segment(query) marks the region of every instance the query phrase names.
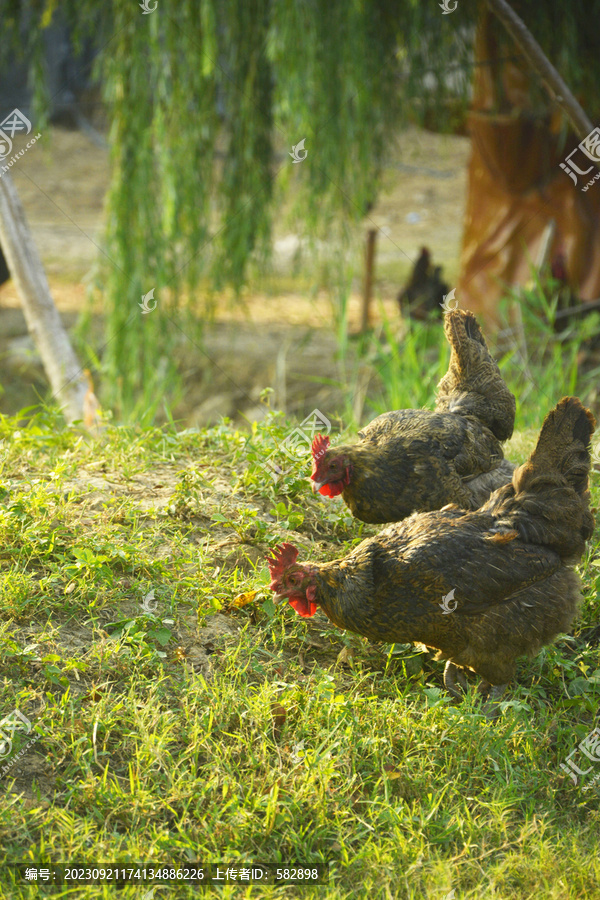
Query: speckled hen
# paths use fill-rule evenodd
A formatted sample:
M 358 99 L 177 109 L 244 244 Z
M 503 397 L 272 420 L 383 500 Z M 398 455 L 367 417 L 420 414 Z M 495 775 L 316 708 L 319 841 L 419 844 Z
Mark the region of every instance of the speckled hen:
M 278 599 L 286 598 L 301 616 L 312 616 L 319 606 L 334 624 L 378 641 L 422 643 L 439 651 L 438 658 L 447 660 L 445 682 L 450 692 L 458 694 L 456 677 L 464 684 L 464 669 L 472 670 L 484 678 L 483 686 L 496 701 L 514 675 L 517 657 L 534 653 L 571 625 L 581 598 L 579 578 L 571 567 L 580 560 L 595 523 L 589 509 L 588 477 L 590 466 L 589 442 L 596 423 L 577 398 L 565 398 L 547 416 L 530 460 L 515 471 L 511 482 L 495 492 L 480 510 L 466 512 L 453 505 L 438 511 L 415 514 L 360 543 L 346 558 L 324 563 L 297 563 L 298 550 L 290 544 L 280 545 L 269 560 L 271 588 Z M 454 600 L 443 603 L 450 593 Z
M 352 445 L 330 446 L 328 438 L 318 434 L 312 444 L 314 490 L 331 497 L 341 495 L 354 516 L 365 522 L 376 524 L 399 521 L 414 512 L 438 509 L 449 503 L 455 503 L 465 509 L 476 509 L 489 498 L 490 493 L 510 480 L 515 466 L 504 458 L 501 443 L 512 435 L 515 413 L 515 399 L 504 382 L 496 363 L 490 354 L 475 318 L 471 312 L 455 310 L 445 316 L 445 333 L 451 345 L 449 371 L 439 383 L 436 410 L 401 410 L 380 415 L 359 433 L 360 441 Z

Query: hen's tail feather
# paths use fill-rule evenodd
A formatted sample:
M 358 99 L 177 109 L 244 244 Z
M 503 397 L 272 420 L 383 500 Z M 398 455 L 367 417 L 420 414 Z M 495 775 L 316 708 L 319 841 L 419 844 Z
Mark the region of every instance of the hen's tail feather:
M 575 397 L 565 397 L 546 416 L 535 448 L 528 461 L 515 472 L 513 483 L 517 492 L 527 490 L 530 485 L 538 479 L 560 475 L 568 482 L 578 495 L 582 496 L 587 492 L 591 460 L 589 449 L 590 440 L 596 426 L 593 414 Z
M 596 424 L 592 413 L 583 406 L 577 397 L 565 397 L 546 417 L 535 448 L 527 462 L 515 471 L 511 484 L 493 494 L 483 509 L 490 511 L 496 516 L 496 531 L 517 530 L 522 540 L 551 548 L 567 563 L 578 562 L 594 529 L 594 519 L 589 509 L 589 496 L 588 481 L 591 463 L 589 443 Z
M 436 411 L 448 411 L 475 417 L 488 427 L 499 440 L 507 440 L 513 433 L 516 404 L 514 397 L 506 385 L 495 361 L 490 353 L 476 318 L 470 311 L 456 309 L 446 314 L 444 327 L 446 336 L 451 347 L 451 355 L 448 372 L 439 383 Z

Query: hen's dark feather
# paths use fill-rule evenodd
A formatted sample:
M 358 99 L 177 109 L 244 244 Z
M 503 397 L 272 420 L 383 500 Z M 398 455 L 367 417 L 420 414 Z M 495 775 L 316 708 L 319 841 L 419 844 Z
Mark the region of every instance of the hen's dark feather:
M 504 458 L 500 440 L 511 435 L 514 422 L 515 402 L 486 346 L 474 316 L 468 312 L 456 310 L 447 314 L 445 327 L 452 349 L 449 371 L 440 383 L 436 410 L 401 410 L 382 414 L 359 432 L 359 440 L 356 444 L 330 447 L 315 464 L 314 481 L 327 484 L 326 470 L 332 459 L 343 459 L 351 474 L 340 491 L 352 514 L 363 521 L 375 524 L 399 521 L 414 512 L 438 509 L 453 502 L 465 509 L 476 509 L 489 497 L 490 493 L 510 480 L 514 466 Z
M 527 463 L 515 471 L 511 482 L 494 493 L 480 510 L 468 513 L 454 506 L 433 512 L 415 514 L 364 541 L 343 559 L 315 565 L 306 570 L 316 587 L 315 601 L 335 624 L 376 640 L 423 643 L 440 651 L 440 656 L 479 673 L 492 685 L 504 684 L 512 678 L 517 657 L 533 653 L 559 633 L 569 628 L 581 598 L 579 579 L 569 566 L 579 560 L 594 526 L 588 505 L 589 443 L 596 422 L 576 398 L 564 398 L 546 418 L 535 449 Z M 454 612 L 444 612 L 443 599 L 453 590 Z
M 447 338 L 451 346 L 451 355 L 448 372 L 439 383 L 436 407 L 436 411 L 449 411 L 474 418 L 488 427 L 499 441 L 508 440 L 513 433 L 516 404 L 514 396 L 505 384 L 497 364 L 489 352 L 483 335 L 475 317 L 471 312 L 457 310 L 446 315 L 444 327 Z

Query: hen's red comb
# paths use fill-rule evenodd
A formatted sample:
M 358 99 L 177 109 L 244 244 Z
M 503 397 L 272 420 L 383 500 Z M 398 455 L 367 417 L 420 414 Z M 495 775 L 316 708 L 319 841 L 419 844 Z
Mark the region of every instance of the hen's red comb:
M 320 433 L 317 433 L 314 438 L 312 444 L 312 455 L 314 460 L 317 461 L 324 455 L 330 444 L 330 438 Z
M 290 543 L 284 543 L 274 548 L 272 557 L 266 557 L 272 579 L 272 583 L 276 582 L 283 574 L 286 569 L 295 563 L 299 551 Z

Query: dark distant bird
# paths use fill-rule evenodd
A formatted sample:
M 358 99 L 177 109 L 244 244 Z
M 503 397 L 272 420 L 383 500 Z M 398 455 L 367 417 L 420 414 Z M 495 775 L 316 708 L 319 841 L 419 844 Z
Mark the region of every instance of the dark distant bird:
M 454 505 L 438 511 L 416 514 L 364 541 L 343 559 L 322 563 L 297 563 L 298 550 L 288 542 L 277 547 L 268 561 L 275 600 L 287 599 L 300 616 L 313 616 L 319 607 L 335 625 L 381 642 L 419 642 L 439 651 L 437 658 L 447 660 L 444 679 L 449 691 L 459 697 L 456 679 L 466 685 L 463 669 L 474 671 L 484 679 L 480 689 L 489 692 L 490 702 L 499 698 L 514 675 L 517 657 L 533 655 L 560 632 L 568 631 L 581 599 L 580 580 L 571 567 L 580 560 L 587 540 L 592 536 L 594 520 L 589 507 L 590 438 L 596 424 L 592 415 L 576 398 L 564 398 L 546 417 L 535 449 L 526 463 L 514 471 L 512 482 L 497 490 L 479 511 L 465 512 Z
M 402 317 L 410 317 L 420 320 L 426 319 L 431 312 L 442 315 L 442 304 L 445 296 L 448 292 L 448 286 L 442 279 L 441 275 L 442 269 L 440 265 L 432 268 L 430 252 L 426 247 L 422 247 L 420 254 L 414 265 L 408 282 L 398 295 L 397 299 Z
M 488 498 L 491 492 L 510 480 L 514 466 L 504 458 L 501 443 L 511 436 L 514 424 L 515 401 L 487 347 L 473 313 L 456 309 L 445 315 L 445 332 L 452 349 L 448 372 L 438 385 L 436 410 L 402 410 L 382 414 L 359 432 L 359 442 L 350 445 L 330 446 L 328 437 L 317 435 L 312 444 L 313 466 L 312 470 L 313 490 L 330 497 L 341 495 L 354 516 L 365 522 L 376 524 L 398 521 L 414 512 L 438 509 L 449 503 L 456 503 L 464 509 L 476 509 Z
M 550 273 L 551 277 L 555 283 L 554 288 L 554 293 L 558 295 L 557 309 L 562 311 L 579 304 L 579 301 L 576 293 L 572 287 L 567 265 L 566 254 L 562 251 L 558 251 L 552 256 L 550 267 Z M 559 331 L 561 326 L 564 327 L 565 323 L 564 321 L 559 324 Z
M 568 279 L 566 263 L 566 257 L 563 251 L 558 251 L 553 255 L 551 262 L 550 270 L 552 278 L 564 285 L 568 285 Z

